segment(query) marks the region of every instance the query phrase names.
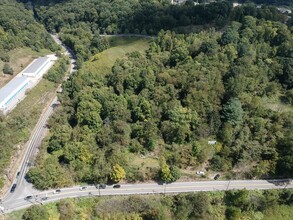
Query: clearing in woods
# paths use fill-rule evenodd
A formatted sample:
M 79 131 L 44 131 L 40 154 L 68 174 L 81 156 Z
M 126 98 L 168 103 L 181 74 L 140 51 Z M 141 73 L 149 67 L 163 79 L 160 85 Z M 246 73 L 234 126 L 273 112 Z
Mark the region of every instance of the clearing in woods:
M 149 43 L 151 41 L 150 39 L 135 37 L 109 37 L 110 46 L 112 46 L 110 48 L 104 51 L 93 56 L 90 60 L 84 64 L 82 70 L 93 73 L 94 74 L 101 74 L 103 75 L 110 72 L 112 67 L 117 59 L 119 58 L 123 58 L 126 54 L 131 52 L 138 51 L 142 52 L 148 49 Z

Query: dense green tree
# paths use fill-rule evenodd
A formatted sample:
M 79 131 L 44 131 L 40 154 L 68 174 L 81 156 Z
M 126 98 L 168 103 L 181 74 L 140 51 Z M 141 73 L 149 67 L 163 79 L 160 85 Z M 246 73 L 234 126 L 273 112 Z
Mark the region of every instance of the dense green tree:
M 232 220 L 236 220 L 240 218 L 241 216 L 241 209 L 236 207 L 231 206 L 233 207 L 228 207 L 226 210 L 225 214 L 226 214 L 227 219 Z
M 223 107 L 223 114 L 224 120 L 232 124 L 233 125 L 237 125 L 241 123 L 242 123 L 243 119 L 243 114 L 244 114 L 240 100 L 236 99 L 230 99 Z
M 27 175 L 29 180 L 30 181 L 34 184 L 36 188 L 41 189 L 47 189 L 52 188 L 63 187 L 68 185 L 72 183 L 72 181 L 68 173 L 61 167 L 56 158 L 50 157 L 49 157 L 44 163 L 43 167 L 35 167 L 30 169 Z
M 125 178 L 126 176 L 125 170 L 118 164 L 117 164 L 113 166 L 113 169 L 110 176 L 111 180 L 115 182 L 118 182 Z
M 172 181 L 173 177 L 171 173 L 170 168 L 167 164 L 165 160 L 166 159 L 161 159 L 160 172 L 160 178 L 164 183 L 168 183 Z
M 72 219 L 76 216 L 75 211 L 75 207 L 73 202 L 68 200 L 62 200 L 56 205 L 58 206 L 58 210 L 60 214 L 60 220 L 63 220 Z
M 49 215 L 47 209 L 43 206 L 37 205 L 33 205 L 25 211 L 22 217 L 22 219 L 27 220 L 37 220 L 42 219 L 46 220 L 49 219 Z

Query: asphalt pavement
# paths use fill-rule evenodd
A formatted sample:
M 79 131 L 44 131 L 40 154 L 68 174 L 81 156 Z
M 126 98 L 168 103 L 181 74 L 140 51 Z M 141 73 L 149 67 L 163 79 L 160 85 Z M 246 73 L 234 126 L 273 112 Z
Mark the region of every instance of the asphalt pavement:
M 159 184 L 155 183 L 143 184 L 122 184 L 120 188 L 113 188 L 113 185 L 108 186 L 104 189 L 99 189 L 94 186 L 87 186 L 85 190 L 81 190 L 79 186 L 60 189 L 60 193 L 54 193 L 55 190 L 40 191 L 20 196 L 14 197 L 4 201 L 1 206 L 4 208 L 4 212 L 6 213 L 28 207 L 33 204 L 43 204 L 56 201 L 67 198 L 81 197 L 104 196 L 125 195 L 146 194 L 150 195 L 155 194 L 174 194 L 191 192 L 210 191 L 220 191 L 237 189 L 258 190 L 293 188 L 292 181 L 288 180 L 242 180 L 220 181 L 213 181 L 184 182 L 177 182 L 169 184 Z M 28 196 L 32 196 L 32 198 L 28 200 L 24 198 Z

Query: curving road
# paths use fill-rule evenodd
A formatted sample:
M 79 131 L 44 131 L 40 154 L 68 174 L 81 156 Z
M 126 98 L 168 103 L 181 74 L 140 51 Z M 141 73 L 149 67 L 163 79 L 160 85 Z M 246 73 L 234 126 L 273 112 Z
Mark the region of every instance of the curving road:
M 28 144 L 27 150 L 19 169 L 20 173 L 19 177 L 15 179 L 13 183 L 18 184 L 14 193 L 7 193 L 0 204 L 0 213 L 7 213 L 28 207 L 33 204 L 41 204 L 56 201 L 61 199 L 73 197 L 90 196 L 120 195 L 141 194 L 173 194 L 185 192 L 212 191 L 238 189 L 246 189 L 250 190 L 263 189 L 272 189 L 293 188 L 292 182 L 290 179 L 282 180 L 242 180 L 220 181 L 179 182 L 161 185 L 156 183 L 144 184 L 129 184 L 121 185 L 121 188 L 113 188 L 113 186 L 108 186 L 104 189 L 98 189 L 93 186 L 89 186 L 84 190 L 80 190 L 79 186 L 68 188 L 63 188 L 59 194 L 53 194 L 54 190 L 40 191 L 33 188 L 33 186 L 24 179 L 25 175 L 34 159 L 35 156 L 47 129 L 46 123 L 54 108 L 59 103 L 56 96 L 44 111 L 35 128 Z M 64 47 L 56 35 L 52 35 L 56 42 L 64 48 L 71 57 L 71 66 L 70 73 L 74 72 L 75 55 L 69 49 Z M 26 201 L 25 196 L 33 196 Z
M 229 181 L 210 181 L 188 182 L 177 182 L 169 184 L 164 184 L 160 185 L 155 183 L 145 184 L 125 184 L 118 188 L 113 188 L 113 186 L 108 186 L 104 189 L 98 189 L 94 186 L 89 186 L 84 190 L 80 190 L 80 187 L 63 188 L 60 193 L 54 195 L 54 190 L 49 190 L 26 195 L 26 196 L 31 195 L 32 199 L 26 200 L 24 196 L 5 201 L 4 201 L 2 205 L 5 209 L 6 213 L 28 207 L 33 204 L 42 204 L 55 201 L 66 198 L 83 197 L 114 195 L 123 195 L 146 194 L 174 194 L 186 192 L 213 191 L 219 191 L 237 189 L 246 189 L 250 190 L 263 189 L 276 189 L 293 188 L 292 181 L 288 180 L 233 180 Z

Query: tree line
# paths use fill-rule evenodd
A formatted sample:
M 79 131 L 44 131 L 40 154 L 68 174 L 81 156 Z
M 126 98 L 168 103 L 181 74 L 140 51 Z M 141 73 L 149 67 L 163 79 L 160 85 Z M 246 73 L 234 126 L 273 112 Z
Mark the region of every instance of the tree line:
M 7 63 L 10 61 L 9 53 L 8 52 L 16 48 L 28 47 L 36 51 L 38 51 L 45 48 L 53 51 L 58 49 L 57 45 L 54 42 L 43 26 L 37 22 L 35 20 L 30 10 L 26 9 L 22 3 L 18 3 L 14 0 L 10 1 L 8 0 L 4 0 L 0 2 L 0 59 L 7 64 L 4 66 L 3 72 L 9 74 L 13 74 L 13 70 L 11 68 Z
M 90 198 L 68 199 L 59 201 L 54 207 L 55 212 L 52 211 L 52 205 L 48 206 L 33 205 L 25 211 L 22 218 L 25 220 L 33 220 L 58 218 L 61 220 L 86 218 L 91 219 L 97 218 L 100 219 L 145 220 L 160 219 L 179 219 L 183 220 L 204 219 L 226 219 L 230 220 L 243 219 L 276 219 L 281 216 L 289 220 L 292 215 L 289 210 L 292 209 L 292 189 L 284 190 L 256 191 L 239 190 L 220 192 L 203 192 L 165 196 L 161 195 L 145 196 L 138 195 L 121 197 L 100 197 Z
M 230 23 L 230 21 L 242 21 L 244 17 L 249 15 L 262 19 L 282 22 L 286 20 L 286 16 L 279 13 L 275 7 L 269 6 L 264 6 L 261 8 L 256 8 L 254 4 L 246 4 L 240 7 L 232 8 L 232 4 L 227 1 L 212 2 L 208 5 L 204 4 L 195 5 L 188 0 L 186 4 L 180 5 L 171 5 L 170 0 L 151 0 L 145 1 L 128 0 L 124 1 L 116 0 L 112 1 L 106 0 L 99 1 L 95 0 L 90 0 L 80 1 L 76 0 L 70 1 L 52 1 L 36 0 L 35 8 L 41 22 L 45 25 L 49 32 L 55 32 L 59 33 L 64 43 L 72 49 L 78 55 L 78 67 L 92 55 L 105 49 L 109 46 L 105 38 L 100 39 L 99 34 L 143 34 L 156 35 L 161 29 L 168 30 L 175 30 L 178 32 L 187 32 L 194 29 L 200 30 L 206 27 L 214 27 L 217 29 L 221 29 Z
M 26 9 L 23 4 L 13 0 L 0 0 L 0 60 L 4 62 L 3 72 L 6 74 L 13 74 L 14 70 L 8 65 L 10 58 L 9 53 L 14 49 L 18 49 L 24 47 L 28 47 L 36 51 L 46 48 L 46 49 L 57 50 L 58 47 L 42 25 L 35 21 L 30 10 Z M 0 160 L 0 174 L 4 175 L 5 171 L 13 153 L 16 149 L 18 145 L 23 143 L 29 136 L 29 130 L 32 126 L 32 118 L 37 112 L 25 112 L 24 116 L 18 115 L 14 117 L 5 117 L 0 115 Z M 0 187 L 1 189 L 4 183 L 4 178 L 0 177 Z

